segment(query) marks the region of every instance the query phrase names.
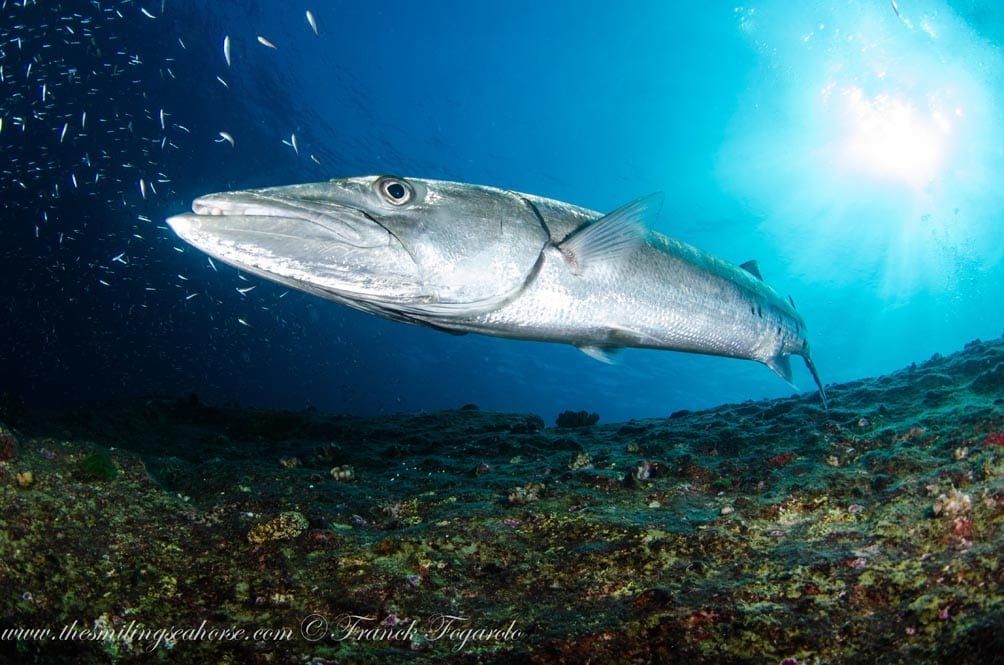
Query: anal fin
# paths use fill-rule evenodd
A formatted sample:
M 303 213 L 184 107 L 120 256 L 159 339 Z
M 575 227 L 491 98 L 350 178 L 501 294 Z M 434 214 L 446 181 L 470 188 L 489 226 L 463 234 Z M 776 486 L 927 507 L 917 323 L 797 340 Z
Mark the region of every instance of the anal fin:
M 792 380 L 792 370 L 789 355 L 782 355 L 778 354 L 764 363 L 792 387 L 797 389 Z
M 764 363 L 796 390 L 797 389 L 792 380 L 792 372 L 789 355 L 777 355 Z M 806 366 L 810 372 L 817 386 L 821 401 L 824 409 L 828 409 L 828 400 L 821 380 L 812 360 L 807 354 L 803 356 Z

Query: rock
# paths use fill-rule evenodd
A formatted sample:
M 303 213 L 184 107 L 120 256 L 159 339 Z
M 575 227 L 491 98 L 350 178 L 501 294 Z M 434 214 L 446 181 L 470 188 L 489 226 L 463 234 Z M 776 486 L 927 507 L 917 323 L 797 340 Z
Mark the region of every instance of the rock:
M 975 392 L 982 394 L 1004 391 L 1004 363 L 998 363 L 995 367 L 982 373 L 970 383 L 970 388 Z
M 561 428 L 580 428 L 592 426 L 599 421 L 599 415 L 595 413 L 589 413 L 586 411 L 572 411 L 568 410 L 559 414 L 556 420 L 556 425 Z

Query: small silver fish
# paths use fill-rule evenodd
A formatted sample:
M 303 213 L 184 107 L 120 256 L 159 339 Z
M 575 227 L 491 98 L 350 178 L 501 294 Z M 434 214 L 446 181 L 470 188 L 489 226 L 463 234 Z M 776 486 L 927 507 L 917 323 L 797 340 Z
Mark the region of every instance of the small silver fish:
M 222 139 L 226 141 L 233 147 L 235 146 L 235 141 L 233 137 L 230 133 L 223 131 L 219 131 L 219 135 Z M 222 142 L 219 138 L 216 142 Z
M 276 45 L 268 39 L 263 36 L 257 35 L 257 41 L 262 45 L 272 49 L 277 49 Z
M 226 63 L 229 68 L 231 65 L 231 44 L 229 35 L 225 35 L 223 42 L 223 51 Z
M 316 21 L 314 16 L 310 10 L 306 10 L 306 19 L 310 27 L 314 31 L 315 36 L 319 36 L 319 33 Z

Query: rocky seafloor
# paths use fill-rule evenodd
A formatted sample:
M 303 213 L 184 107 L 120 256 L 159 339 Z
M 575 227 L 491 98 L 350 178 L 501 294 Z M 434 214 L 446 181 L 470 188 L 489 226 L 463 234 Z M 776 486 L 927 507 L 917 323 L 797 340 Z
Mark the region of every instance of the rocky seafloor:
M 558 428 L 537 417 L 463 409 L 365 419 L 312 412 L 280 412 L 205 405 L 196 396 L 105 405 L 58 414 L 29 413 L 8 397 L 0 406 L 0 655 L 5 662 L 370 663 L 1000 663 L 1004 660 L 1004 340 L 993 340 L 877 378 L 829 386 L 829 410 L 812 394 L 616 424 L 591 424 L 587 414 L 566 414 Z

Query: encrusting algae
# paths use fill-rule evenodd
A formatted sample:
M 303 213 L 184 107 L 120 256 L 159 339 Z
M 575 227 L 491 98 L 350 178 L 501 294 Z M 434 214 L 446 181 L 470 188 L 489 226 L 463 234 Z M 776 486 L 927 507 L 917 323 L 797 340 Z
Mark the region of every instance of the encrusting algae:
M 538 416 L 489 413 L 474 409 L 369 418 L 211 407 L 192 399 L 101 407 L 83 417 L 0 412 L 0 533 L 0 632 L 0 659 L 8 661 L 138 662 L 491 663 L 679 662 L 820 663 L 1000 663 L 1004 657 L 1004 571 L 999 563 L 1004 533 L 1004 340 L 995 340 L 885 376 L 828 387 L 832 408 L 823 411 L 813 396 L 737 404 L 657 419 L 548 429 Z M 268 639 L 210 640 L 195 631 L 156 641 L 131 632 L 102 639 L 36 639 L 14 630 L 28 626 L 129 627 L 279 630 Z
M 292 539 L 298 536 L 308 528 L 309 522 L 300 512 L 290 511 L 281 514 L 269 520 L 256 525 L 250 530 L 247 537 L 249 542 L 253 544 L 259 544 L 271 541 Z

